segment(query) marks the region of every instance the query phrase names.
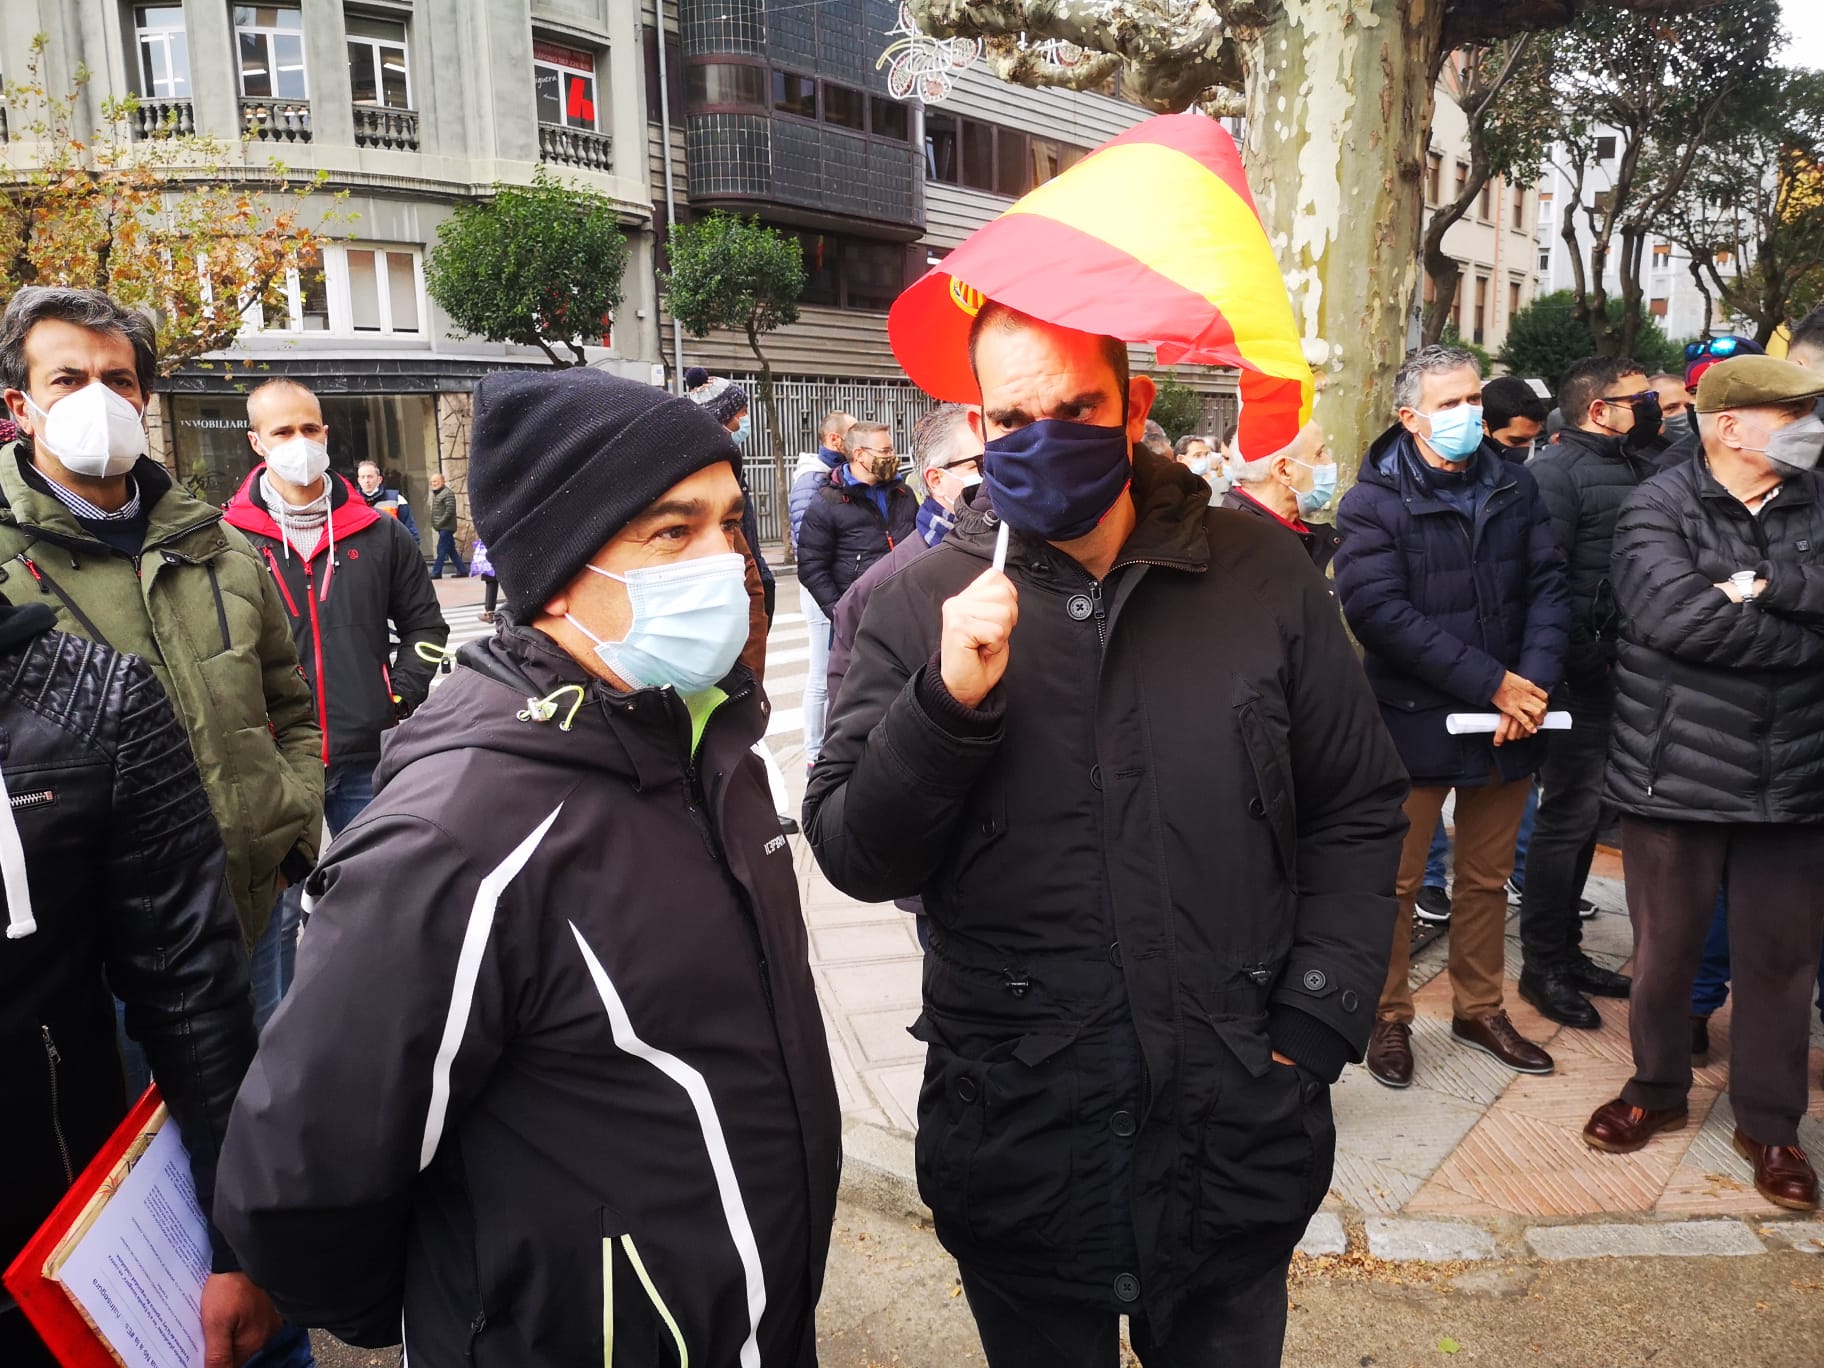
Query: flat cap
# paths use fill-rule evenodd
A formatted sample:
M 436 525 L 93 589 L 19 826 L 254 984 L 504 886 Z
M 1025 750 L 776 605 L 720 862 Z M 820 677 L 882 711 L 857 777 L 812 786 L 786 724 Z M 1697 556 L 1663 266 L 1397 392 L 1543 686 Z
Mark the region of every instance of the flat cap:
M 1718 362 L 1705 372 L 1697 388 L 1696 407 L 1699 414 L 1711 414 L 1738 408 L 1780 405 L 1824 397 L 1824 372 L 1806 370 L 1788 361 L 1762 355 L 1745 355 Z

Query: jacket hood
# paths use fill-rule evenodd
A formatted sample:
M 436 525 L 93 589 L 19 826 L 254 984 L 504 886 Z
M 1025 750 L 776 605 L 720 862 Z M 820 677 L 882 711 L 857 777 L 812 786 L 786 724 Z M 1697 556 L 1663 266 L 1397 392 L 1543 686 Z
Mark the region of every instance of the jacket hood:
M 389 734 L 376 775 L 377 788 L 411 763 L 447 751 L 476 748 L 580 770 L 615 773 L 643 789 L 680 777 L 688 765 L 691 722 L 683 700 L 670 688 L 620 692 L 586 671 L 553 640 L 535 628 L 507 624 L 493 637 L 472 643 L 461 650 L 455 671 L 412 716 Z M 764 733 L 768 708 L 751 670 L 739 663 L 720 684 L 729 700 L 716 710 L 718 732 L 729 726 L 742 749 L 751 747 Z
M 1203 570 L 1210 559 L 1204 519 L 1209 510 L 1210 486 L 1178 462 L 1165 460 L 1140 446 L 1134 446 L 1130 491 L 1136 508 L 1136 524 L 1120 554 L 1120 561 L 1141 560 L 1189 570 Z M 1000 524 L 985 482 L 970 489 L 954 512 L 956 526 L 942 544 L 955 546 L 976 558 L 991 562 Z M 1012 528 L 1009 546 L 1038 555 L 1057 553 L 1048 543 Z
M 225 520 L 240 530 L 278 541 L 284 540 L 284 533 L 258 494 L 258 483 L 266 468 L 264 462 L 253 469 L 224 510 Z M 340 474 L 329 472 L 324 477 L 329 483 L 331 501 L 330 516 L 334 539 L 340 541 L 378 522 L 381 515 L 356 496 L 360 492 Z M 326 551 L 329 538 L 323 538 L 313 554 Z

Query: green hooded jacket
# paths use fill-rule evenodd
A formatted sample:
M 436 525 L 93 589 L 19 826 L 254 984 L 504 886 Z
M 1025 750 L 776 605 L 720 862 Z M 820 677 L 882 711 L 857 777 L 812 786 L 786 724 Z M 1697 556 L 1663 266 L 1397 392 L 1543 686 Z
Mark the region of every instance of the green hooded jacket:
M 321 828 L 324 790 L 323 739 L 315 718 L 312 694 L 299 668 L 289 621 L 272 579 L 243 535 L 223 521 L 221 512 L 178 489 L 162 466 L 143 457 L 132 471 L 149 519 L 141 554 L 131 558 L 92 537 L 60 500 L 27 481 L 23 470 L 33 459 L 28 441 L 0 447 L 0 592 L 16 605 L 41 600 L 58 611 L 58 627 L 142 657 L 157 675 L 183 722 L 227 850 L 227 878 L 249 946 L 259 938 L 277 896 L 282 864 L 293 881 L 314 865 Z

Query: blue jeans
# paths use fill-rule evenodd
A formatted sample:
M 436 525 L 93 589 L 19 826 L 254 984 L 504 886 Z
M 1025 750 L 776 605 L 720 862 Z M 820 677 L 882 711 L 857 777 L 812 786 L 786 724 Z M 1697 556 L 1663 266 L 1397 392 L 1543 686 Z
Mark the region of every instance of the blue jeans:
M 378 760 L 365 760 L 360 762 L 335 763 L 330 766 L 325 779 L 325 821 L 332 837 L 338 836 L 373 800 L 373 775 Z
M 1702 957 L 1693 986 L 1691 1000 L 1691 1015 L 1708 1017 L 1723 1005 L 1728 996 L 1731 972 L 1727 911 L 1727 888 L 1718 893 L 1712 921 L 1705 939 Z M 1820 1014 L 1824 1018 L 1824 952 L 1821 952 L 1819 970 L 1819 995 L 1817 1000 Z
M 819 756 L 825 728 L 827 704 L 827 682 L 831 636 L 830 621 L 809 590 L 801 585 L 799 591 L 800 604 L 806 623 L 808 643 L 808 670 L 801 704 L 805 759 L 813 764 Z
M 437 547 L 435 559 L 430 573 L 433 578 L 439 578 L 446 559 L 455 566 L 457 577 L 465 577 L 468 571 L 458 552 L 454 529 L 439 529 L 436 534 L 437 538 Z
M 1443 821 L 1440 815 L 1429 850 L 1422 882 L 1423 887 L 1443 889 L 1447 886 L 1447 864 L 1450 853 L 1450 846 Z
M 282 892 L 274 905 L 266 927 L 251 952 L 249 970 L 254 1005 L 256 1029 L 263 1030 L 292 982 L 295 969 L 296 946 L 302 918 L 301 889 L 293 886 Z
M 316 1363 L 308 1333 L 304 1328 L 287 1324 L 283 1326 L 264 1347 L 247 1360 L 243 1368 L 313 1368 Z

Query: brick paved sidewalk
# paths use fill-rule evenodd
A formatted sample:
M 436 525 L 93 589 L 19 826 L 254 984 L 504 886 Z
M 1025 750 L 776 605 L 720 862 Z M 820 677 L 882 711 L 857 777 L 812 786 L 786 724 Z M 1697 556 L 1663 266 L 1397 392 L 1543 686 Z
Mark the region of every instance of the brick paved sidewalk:
M 1597 999 L 1604 1026 L 1589 1032 L 1558 1027 L 1521 1000 L 1512 982 L 1520 967 L 1516 921 L 1509 920 L 1507 1008 L 1520 1031 L 1553 1052 L 1558 1068 L 1551 1076 L 1520 1076 L 1451 1039 L 1445 941 L 1430 946 L 1414 964 L 1416 1081 L 1405 1092 L 1383 1088 L 1360 1066 L 1350 1066 L 1332 1092 L 1339 1140 L 1329 1206 L 1349 1213 L 1459 1218 L 1785 1216 L 1754 1193 L 1748 1166 L 1731 1148 L 1733 1121 L 1726 1095 L 1729 1008 L 1712 1017 L 1713 1065 L 1698 1071 L 1691 1099 L 1692 1124 L 1627 1157 L 1602 1154 L 1585 1147 L 1579 1133 L 1594 1108 L 1617 1094 L 1631 1071 L 1627 1003 Z M 910 919 L 891 906 L 857 904 L 826 883 L 801 839 L 794 843 L 813 958 L 846 1117 L 907 1135 L 913 1132 L 924 1050 L 905 1030 L 919 1010 L 921 957 Z M 1587 951 L 1610 967 L 1624 967 L 1631 943 L 1619 878 L 1599 878 L 1589 888 L 1601 912 L 1585 926 Z M 1816 1091 L 1800 1139 L 1813 1155 L 1824 1156 L 1824 1092 Z M 1824 1041 L 1814 1035 L 1811 1074 L 1824 1067 Z

